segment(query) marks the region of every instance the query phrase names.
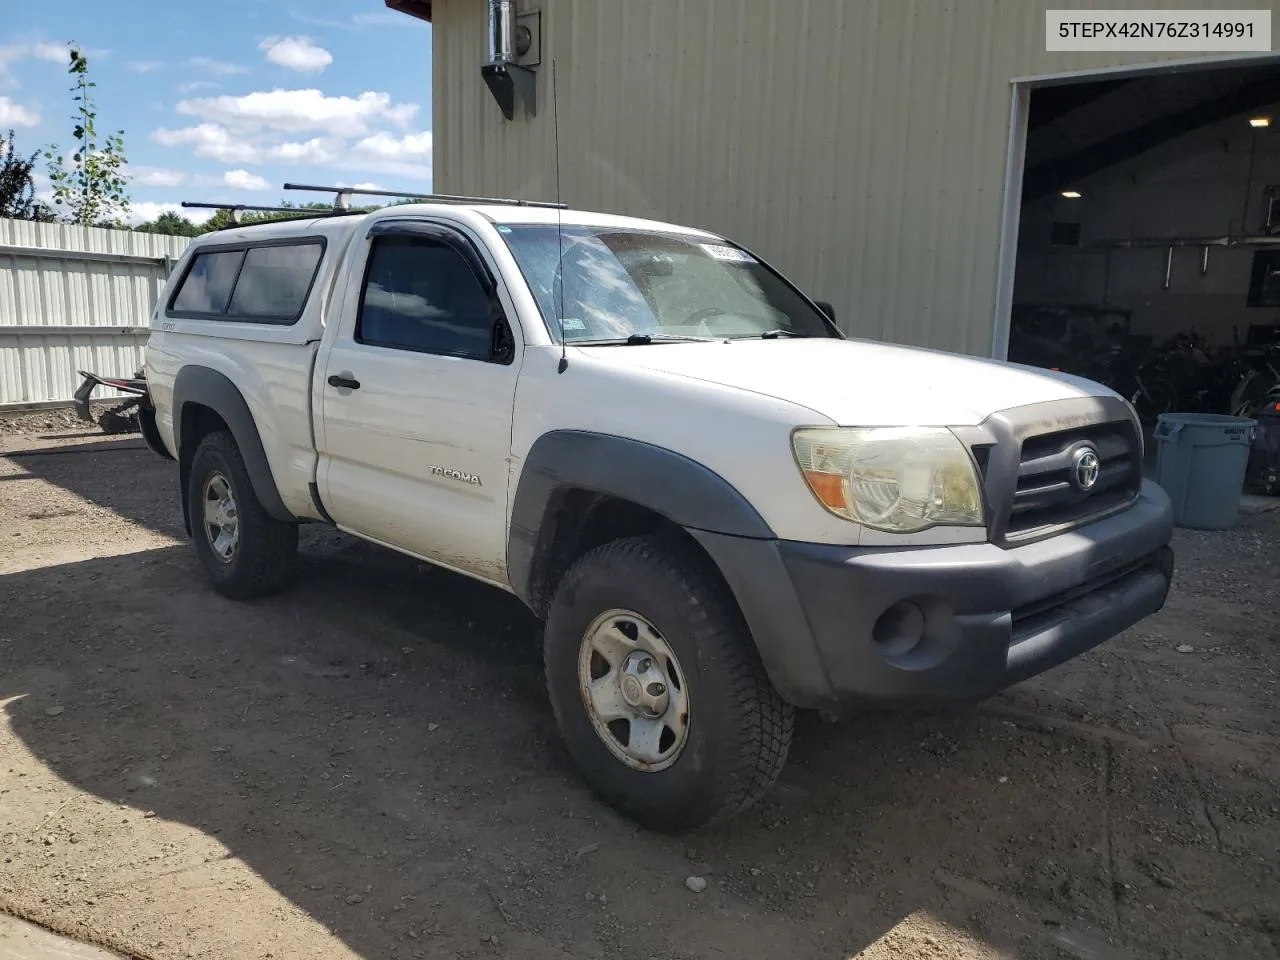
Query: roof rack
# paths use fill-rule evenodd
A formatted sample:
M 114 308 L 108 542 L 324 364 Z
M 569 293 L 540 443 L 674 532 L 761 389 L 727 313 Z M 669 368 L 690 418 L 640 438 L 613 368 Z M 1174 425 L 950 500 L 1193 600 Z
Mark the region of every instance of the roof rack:
M 567 209 L 569 205 L 562 203 L 521 199 L 480 197 L 416 193 L 347 187 L 285 183 L 282 189 L 331 193 L 335 194 L 334 207 L 335 211 L 344 211 L 350 209 L 350 199 L 352 195 L 390 197 L 444 203 L 500 205 L 534 207 L 558 209 Z
M 354 212 L 347 209 L 321 210 L 282 206 L 182 201 L 180 205 L 184 208 L 196 208 L 225 210 L 230 213 L 233 226 L 241 224 L 243 211 L 260 212 L 275 212 L 296 214 L 297 216 L 262 222 L 279 222 L 296 219 L 310 219 L 349 215 Z

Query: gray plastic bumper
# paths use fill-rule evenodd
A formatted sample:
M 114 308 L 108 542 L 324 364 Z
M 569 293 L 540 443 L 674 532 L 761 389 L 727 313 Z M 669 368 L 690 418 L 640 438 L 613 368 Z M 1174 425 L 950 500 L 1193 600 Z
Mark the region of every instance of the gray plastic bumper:
M 979 699 L 1068 660 L 1117 634 L 1163 607 L 1172 577 L 1172 510 L 1166 493 L 1147 481 L 1132 508 L 1039 542 L 1007 550 L 990 543 L 898 549 L 858 548 L 730 537 L 690 530 L 718 564 L 742 608 L 766 668 L 782 695 L 800 707 L 835 709 L 843 705 L 917 705 Z M 893 630 L 891 608 L 909 610 L 910 637 Z

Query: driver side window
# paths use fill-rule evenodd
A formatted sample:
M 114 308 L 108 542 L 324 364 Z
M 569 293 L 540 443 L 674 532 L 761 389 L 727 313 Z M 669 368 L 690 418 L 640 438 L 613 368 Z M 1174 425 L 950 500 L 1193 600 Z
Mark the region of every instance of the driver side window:
M 355 333 L 356 342 L 386 348 L 487 361 L 493 358 L 494 328 L 501 314 L 463 257 L 448 244 L 426 236 L 391 236 L 375 237 L 370 252 Z

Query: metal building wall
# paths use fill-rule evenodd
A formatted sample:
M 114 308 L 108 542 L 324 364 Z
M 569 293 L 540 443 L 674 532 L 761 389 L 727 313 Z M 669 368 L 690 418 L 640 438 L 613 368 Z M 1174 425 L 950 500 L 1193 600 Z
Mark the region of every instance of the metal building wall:
M 131 376 L 141 366 L 151 313 L 167 275 L 166 259 L 176 260 L 190 241 L 186 238 L 141 234 L 126 231 L 0 219 L 0 406 L 69 401 L 79 383 L 79 368 L 111 376 Z M 112 392 L 101 390 L 97 396 L 108 397 Z
M 518 5 L 543 10 L 537 116 L 505 121 L 479 76 L 487 52 L 484 0 L 433 0 L 434 183 L 439 192 L 554 198 L 552 56 L 557 60 L 562 198 L 573 205 L 692 223 L 731 235 L 776 263 L 814 296 L 832 301 L 844 328 L 856 334 L 983 355 L 991 351 L 1013 77 L 1153 61 L 1158 56 L 1045 52 L 1045 10 L 1091 6 L 1064 0 L 535 0 Z M 1274 0 L 1197 0 L 1194 9 L 1275 8 Z M 1186 0 L 1110 1 L 1099 9 L 1188 7 Z

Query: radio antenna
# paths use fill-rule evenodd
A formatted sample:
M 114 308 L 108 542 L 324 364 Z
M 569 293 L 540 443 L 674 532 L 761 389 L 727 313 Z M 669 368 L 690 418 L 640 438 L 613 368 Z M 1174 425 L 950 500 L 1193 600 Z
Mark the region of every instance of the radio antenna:
M 552 87 L 554 138 L 554 154 L 557 221 L 558 261 L 556 274 L 558 291 L 556 308 L 562 351 L 557 370 L 561 374 L 567 369 L 567 349 L 564 319 L 564 286 L 563 269 L 564 253 L 561 192 L 558 114 L 558 87 L 556 58 L 552 58 Z

